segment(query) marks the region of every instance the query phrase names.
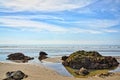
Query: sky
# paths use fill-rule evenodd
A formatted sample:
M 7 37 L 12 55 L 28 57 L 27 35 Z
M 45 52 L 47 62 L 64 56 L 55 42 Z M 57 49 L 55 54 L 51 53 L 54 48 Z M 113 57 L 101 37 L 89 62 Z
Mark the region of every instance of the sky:
M 120 0 L 0 0 L 0 44 L 82 44 L 105 44 L 120 45 Z

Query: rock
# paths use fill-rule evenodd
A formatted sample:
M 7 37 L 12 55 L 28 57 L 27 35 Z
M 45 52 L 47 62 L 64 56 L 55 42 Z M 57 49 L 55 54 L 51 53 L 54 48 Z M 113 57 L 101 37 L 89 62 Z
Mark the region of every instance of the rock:
M 45 52 L 41 51 L 39 54 L 39 57 L 38 58 L 40 61 L 49 57 L 46 56 L 49 55 Z
M 28 62 L 28 60 L 31 60 L 35 58 L 26 56 L 22 53 L 14 53 L 7 56 L 8 57 L 7 60 L 21 60 L 23 62 Z
M 113 57 L 109 56 L 103 56 L 97 52 L 95 51 L 87 51 L 81 50 L 83 51 L 77 51 L 71 54 L 63 63 L 64 66 L 67 66 L 75 69 L 79 69 L 83 67 L 87 69 L 107 69 L 118 66 L 119 64 L 117 60 Z
M 62 56 L 62 60 L 65 61 L 68 57 L 69 56 Z
M 28 76 L 21 71 L 19 70 L 17 71 L 15 71 L 7 72 L 6 75 L 7 78 L 3 79 L 4 80 L 22 80 L 23 78 L 27 78 Z
M 109 72 L 107 73 L 102 73 L 98 75 L 98 77 L 102 77 L 103 78 L 114 75 L 114 73 Z
M 65 61 L 61 63 L 64 65 L 65 66 L 69 66 L 68 62 Z
M 89 74 L 89 71 L 83 67 L 80 69 L 81 70 L 74 72 L 78 75 L 80 75 L 84 76 Z

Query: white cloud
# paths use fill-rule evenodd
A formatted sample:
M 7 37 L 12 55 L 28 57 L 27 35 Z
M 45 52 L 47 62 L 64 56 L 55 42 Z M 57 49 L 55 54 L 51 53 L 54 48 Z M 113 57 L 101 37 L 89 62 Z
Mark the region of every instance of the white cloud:
M 85 33 L 98 34 L 102 33 L 104 32 L 100 31 L 90 29 L 86 29 L 74 28 L 70 28 L 71 31 L 74 31 L 74 33 Z
M 28 0 L 30 1 L 26 0 L 1 0 L 0 3 L 1 11 L 16 11 L 14 12 L 19 11 L 59 11 L 70 10 L 78 8 L 81 8 L 86 6 L 94 2 L 95 1 L 97 0 Z
M 120 32 L 118 30 L 106 29 L 105 29 L 102 31 L 111 33 Z
M 18 28 L 22 30 L 27 30 L 25 29 L 31 30 L 44 31 L 58 32 L 62 32 L 61 31 L 63 32 L 67 30 L 64 28 L 49 24 L 40 22 L 34 21 L 27 19 L 23 19 L 19 18 L 21 19 L 18 19 L 14 18 L 16 19 L 12 18 L 0 18 L 0 21 L 1 25 L 0 23 L 1 26 L 5 26 L 14 28 Z
M 59 17 L 50 15 L 49 14 L 43 15 L 44 14 L 40 15 L 24 15 L 16 16 L 17 15 L 8 16 L 10 15 L 6 16 L 0 16 L 0 17 L 14 19 L 39 19 L 52 20 L 64 21 L 64 18 Z
M 94 29 L 102 28 L 100 29 L 105 28 L 109 28 L 115 26 L 119 24 L 119 19 L 117 20 L 112 20 L 108 19 L 110 20 L 106 19 L 87 19 L 83 20 L 73 21 L 68 22 L 70 21 L 60 21 L 61 23 L 65 23 L 69 24 L 70 23 L 75 25 L 79 27 L 84 27 Z
M 59 25 L 60 26 L 56 25 L 55 25 L 39 21 L 32 20 L 32 17 L 34 20 L 34 17 L 14 16 L 4 16 L 0 17 L 0 26 L 8 27 L 12 28 L 16 28 L 17 30 L 26 31 L 26 30 L 30 31 L 34 31 L 38 32 L 42 31 L 46 32 L 44 31 L 51 32 L 66 33 L 89 33 L 94 34 L 109 33 L 118 32 L 118 30 L 108 29 L 110 26 L 116 25 L 115 23 L 117 22 L 115 21 L 116 22 L 112 21 L 114 22 L 110 21 L 102 21 L 104 22 L 97 20 L 93 20 L 95 21 L 90 20 L 90 22 L 87 21 L 83 22 L 85 21 L 79 22 L 74 22 L 70 24 L 73 24 L 74 23 L 80 26 L 84 26 L 87 28 L 82 27 L 84 28 L 80 27 L 64 27 L 63 25 L 63 27 Z M 53 19 L 55 18 L 52 15 Z M 48 18 L 49 20 L 49 17 L 45 17 Z M 91 27 L 93 28 L 88 28 Z M 107 22 L 109 23 L 106 23 Z M 107 24 L 109 25 L 106 25 Z

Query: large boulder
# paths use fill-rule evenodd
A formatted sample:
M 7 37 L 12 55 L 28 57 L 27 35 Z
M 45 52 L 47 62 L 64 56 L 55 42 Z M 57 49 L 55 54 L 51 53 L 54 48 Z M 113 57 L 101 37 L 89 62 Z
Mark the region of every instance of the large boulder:
M 39 54 L 39 57 L 38 58 L 40 61 L 49 57 L 46 56 L 49 55 L 45 52 L 41 51 Z
M 23 78 L 27 78 L 29 76 L 25 74 L 21 71 L 19 70 L 17 71 L 15 71 L 7 72 L 6 75 L 7 78 L 3 79 L 4 80 L 22 80 Z
M 7 60 L 20 60 L 24 62 L 28 62 L 26 61 L 34 59 L 33 57 L 26 56 L 22 53 L 14 53 L 7 56 L 8 57 Z
M 118 62 L 114 57 L 108 56 L 103 56 L 97 52 L 95 51 L 87 51 L 81 50 L 83 51 L 77 51 L 71 54 L 63 63 L 64 66 L 68 66 L 75 69 L 79 69 L 83 67 L 87 69 L 108 69 L 113 67 L 118 66 L 119 63 Z

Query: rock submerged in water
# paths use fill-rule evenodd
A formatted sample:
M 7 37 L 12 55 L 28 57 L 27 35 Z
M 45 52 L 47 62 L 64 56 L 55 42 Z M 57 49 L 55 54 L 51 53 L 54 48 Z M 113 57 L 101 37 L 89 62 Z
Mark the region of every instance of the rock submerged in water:
M 74 69 L 79 69 L 83 67 L 87 69 L 107 69 L 118 66 L 119 64 L 117 60 L 113 57 L 109 56 L 103 56 L 97 52 L 95 51 L 87 51 L 81 50 L 83 51 L 79 51 L 72 53 L 64 62 L 63 60 L 63 65 L 66 66 L 70 67 Z
M 4 80 L 22 80 L 23 78 L 27 78 L 29 76 L 25 74 L 21 71 L 19 70 L 17 71 L 15 71 L 7 72 L 6 75 L 7 78 L 3 79 Z
M 14 53 L 7 56 L 8 57 L 7 60 L 21 60 L 23 62 L 28 62 L 28 60 L 31 60 L 35 58 L 27 56 L 26 56 L 22 53 Z
M 45 52 L 41 51 L 39 54 L 39 57 L 38 58 L 40 61 L 49 57 L 46 56 L 49 55 Z

